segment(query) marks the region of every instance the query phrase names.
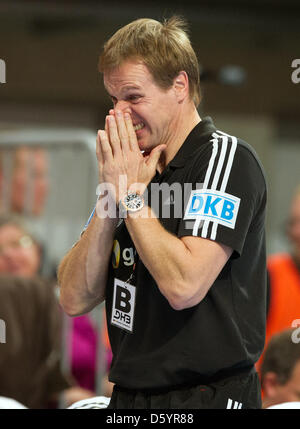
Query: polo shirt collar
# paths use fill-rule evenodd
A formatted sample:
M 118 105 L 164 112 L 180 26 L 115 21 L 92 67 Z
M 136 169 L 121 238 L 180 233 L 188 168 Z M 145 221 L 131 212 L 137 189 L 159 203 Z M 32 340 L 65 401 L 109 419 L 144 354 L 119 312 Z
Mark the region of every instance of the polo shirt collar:
M 216 128 L 211 118 L 212 117 L 207 116 L 200 121 L 192 130 L 174 157 L 169 163 L 168 167 L 183 167 L 185 164 L 187 159 L 191 157 L 195 151 L 199 148 L 200 145 L 206 142 L 210 139 L 212 133 L 216 131 Z

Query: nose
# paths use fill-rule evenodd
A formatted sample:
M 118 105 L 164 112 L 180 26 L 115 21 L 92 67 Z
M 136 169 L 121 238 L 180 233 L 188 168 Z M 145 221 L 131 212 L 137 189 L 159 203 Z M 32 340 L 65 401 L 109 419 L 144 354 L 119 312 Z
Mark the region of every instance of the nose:
M 115 104 L 114 109 L 120 110 L 124 113 L 128 113 L 130 114 L 132 113 L 130 105 L 130 103 L 124 100 L 120 100 Z

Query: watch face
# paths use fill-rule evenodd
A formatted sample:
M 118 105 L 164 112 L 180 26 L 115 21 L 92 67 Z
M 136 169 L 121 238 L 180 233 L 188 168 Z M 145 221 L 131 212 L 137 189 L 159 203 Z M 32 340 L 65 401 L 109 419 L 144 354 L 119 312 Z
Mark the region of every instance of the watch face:
M 124 204 L 129 211 L 136 211 L 142 208 L 143 206 L 143 200 L 140 195 L 133 193 L 132 194 L 128 194 L 124 199 Z

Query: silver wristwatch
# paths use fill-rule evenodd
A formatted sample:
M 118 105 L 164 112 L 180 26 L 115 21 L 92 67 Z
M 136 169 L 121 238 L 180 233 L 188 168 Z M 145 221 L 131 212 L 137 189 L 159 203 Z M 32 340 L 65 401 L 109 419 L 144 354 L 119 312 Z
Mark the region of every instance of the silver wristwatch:
M 144 207 L 144 201 L 143 197 L 139 194 L 135 192 L 130 192 L 130 191 L 120 200 L 119 205 L 119 213 L 120 217 L 127 217 L 126 213 L 129 212 L 136 212 L 140 210 Z

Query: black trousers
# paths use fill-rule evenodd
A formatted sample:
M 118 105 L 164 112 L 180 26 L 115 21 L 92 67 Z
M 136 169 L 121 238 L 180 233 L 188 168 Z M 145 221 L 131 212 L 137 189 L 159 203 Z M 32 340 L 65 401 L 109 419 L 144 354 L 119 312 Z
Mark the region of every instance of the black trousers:
M 113 391 L 110 403 L 108 409 L 261 409 L 261 388 L 258 375 L 254 368 L 251 368 L 234 375 L 224 377 L 208 383 L 191 386 L 186 386 L 170 390 L 158 391 L 139 391 L 128 389 L 115 385 Z

